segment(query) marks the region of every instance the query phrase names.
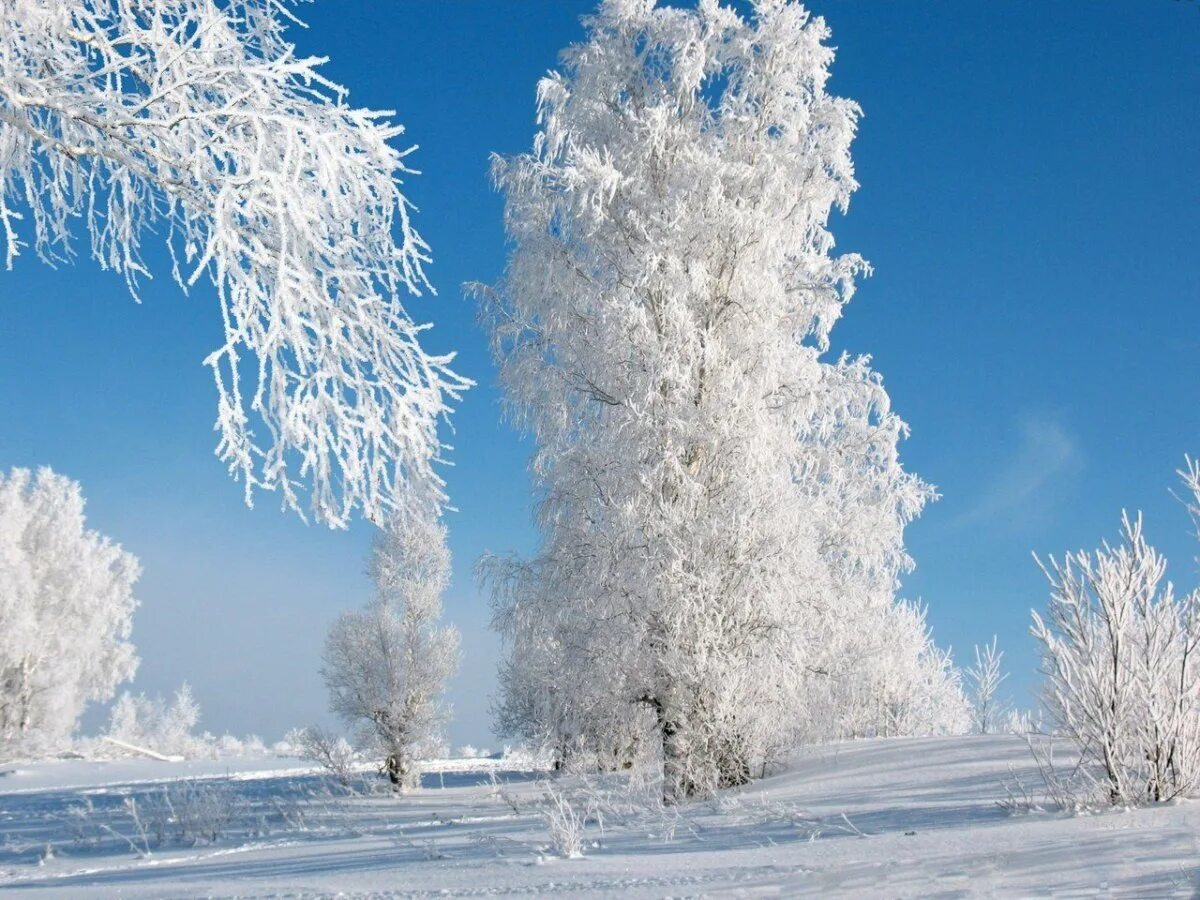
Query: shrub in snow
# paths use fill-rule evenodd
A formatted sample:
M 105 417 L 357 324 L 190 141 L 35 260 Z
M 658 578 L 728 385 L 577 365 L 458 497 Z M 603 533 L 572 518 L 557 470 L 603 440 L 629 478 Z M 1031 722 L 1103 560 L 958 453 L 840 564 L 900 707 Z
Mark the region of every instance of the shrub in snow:
M 804 734 L 814 739 L 830 740 L 845 737 L 882 737 L 962 734 L 970 729 L 970 708 L 961 684 L 961 672 L 954 666 L 951 653 L 936 646 L 926 620 L 925 606 L 901 600 L 874 612 L 858 626 L 866 631 L 860 634 L 853 626 L 844 634 L 839 628 L 829 635 L 830 647 L 838 651 L 812 681 L 812 691 L 805 706 Z
M 1045 705 L 1055 730 L 1071 739 L 1078 747 L 1087 766 L 1097 771 L 1107 799 L 1114 804 L 1129 805 L 1168 800 L 1200 790 L 1200 666 L 1196 657 L 1200 638 L 1200 593 L 1177 597 L 1171 584 L 1161 585 L 1167 561 L 1144 540 L 1141 517 L 1123 517 L 1123 542 L 1114 548 L 1106 543 L 1095 554 L 1075 553 L 1041 567 L 1052 585 L 1051 599 L 1045 618 L 1034 611 L 1033 635 L 1042 643 Z
M 127 692 L 120 696 L 111 709 L 107 736 L 134 747 L 144 748 L 166 755 L 175 755 L 191 758 L 206 755 L 209 742 L 194 732 L 200 717 L 200 709 L 192 694 L 190 687 L 184 682 L 169 703 L 161 697 L 148 697 L 144 694 L 133 695 Z
M 218 842 L 233 824 L 243 805 L 243 801 L 233 791 L 231 787 L 207 784 L 200 781 L 186 780 L 164 787 L 158 797 L 158 802 L 149 809 L 149 822 L 155 830 L 160 843 L 171 841 L 189 845 Z
M 1071 769 L 1058 767 L 1054 761 L 1055 739 L 1053 735 L 1038 734 L 1031 729 L 1020 733 L 1028 747 L 1037 769 L 1038 783 L 1027 783 L 1010 767 L 1010 775 L 1001 781 L 1007 794 L 997 805 L 1011 813 L 1026 813 L 1041 810 L 1049 810 L 1074 814 L 1081 812 L 1090 806 L 1089 794 L 1094 786 L 1087 774 L 1077 766 Z
M 832 330 L 867 264 L 855 254 L 835 255 L 827 220 L 857 189 L 849 150 L 860 109 L 825 90 L 833 55 L 825 22 L 787 0 L 751 1 L 748 16 L 714 0 L 689 8 L 647 1 L 607 0 L 587 22 L 588 35 L 538 87 L 540 129 L 531 153 L 494 162 L 513 250 L 501 285 L 478 289 L 512 416 L 534 438 L 540 544 L 532 560 L 487 558 L 480 567 L 494 594 L 495 624 L 508 646 L 497 726 L 565 757 L 580 752 L 624 766 L 637 756 L 659 758 L 671 796 L 687 796 L 746 781 L 766 758 L 804 738 L 814 692 L 880 702 L 863 687 L 871 666 L 846 667 L 843 660 L 867 661 L 873 640 L 894 614 L 898 574 L 909 565 L 902 532 L 933 492 L 899 465 L 898 443 L 907 430 L 866 357 L 825 358 Z M 958 689 L 943 658 L 925 653 L 924 633 L 910 632 L 908 689 Z M 906 696 L 887 700 L 922 718 L 934 699 Z
M 189 846 L 215 843 L 233 832 L 238 819 L 245 811 L 246 803 L 232 788 L 193 780 L 186 780 L 165 785 L 157 791 L 139 798 L 133 796 L 125 797 L 119 809 L 97 807 L 89 796 L 67 808 L 68 830 L 76 844 L 96 848 L 107 839 L 126 846 L 139 857 L 150 857 L 152 849 L 175 844 Z
M 314 738 L 322 736 L 332 740 L 332 735 L 327 734 L 317 726 L 308 726 L 289 729 L 281 740 L 273 744 L 271 750 L 277 756 L 292 757 L 315 758 L 312 753 Z
M 1034 733 L 1039 733 L 1043 731 L 1042 715 L 1040 711 L 1012 709 L 1008 711 L 1002 730 L 1008 733 L 1019 735 L 1028 735 Z
M 354 778 L 354 764 L 356 756 L 354 749 L 343 737 L 331 734 L 318 726 L 311 726 L 294 735 L 295 745 L 299 755 L 320 765 L 331 778 L 344 789 L 352 789 Z
M 1000 730 L 1008 712 L 1006 704 L 996 696 L 999 686 L 1009 676 L 1001 671 L 1003 651 L 997 651 L 997 639 L 994 635 L 992 642 L 982 647 L 975 645 L 975 665 L 965 670 L 972 707 L 973 729 L 980 734 L 989 734 Z
M 268 751 L 264 741 L 257 735 L 251 734 L 240 740 L 242 744 L 241 751 L 244 756 L 249 756 L 253 757 L 266 755 Z
M 292 728 L 285 734 L 281 740 L 272 745 L 272 752 L 277 756 L 301 756 L 307 740 L 308 728 Z
M 238 757 L 243 755 L 245 745 L 243 741 L 230 734 L 226 734 L 213 739 L 213 748 L 214 755 L 222 757 Z
M 124 275 L 133 293 L 145 275 L 141 241 L 153 231 L 165 234 L 175 279 L 185 290 L 205 279 L 214 285 L 224 327 L 223 343 L 206 358 L 217 387 L 218 456 L 244 484 L 248 502 L 255 487 L 280 492 L 285 505 L 300 510 L 299 485 L 308 486 L 308 507 L 317 520 L 343 527 L 356 507 L 376 521 L 414 501 L 437 506 L 443 494 L 432 465 L 441 453 L 436 424 L 467 383 L 448 369 L 452 357 L 427 354 L 398 296 L 405 288 L 420 293 L 429 249 L 413 228 L 398 178 L 410 172 L 392 141 L 404 131 L 379 113 L 347 106 L 345 90 L 319 75 L 320 59 L 299 57 L 283 35 L 291 15 L 277 0 L 176 0 L 165 4 L 124 0 L 10 0 L 0 7 L 0 240 L 9 269 L 24 246 L 51 263 L 72 258 L 72 229 L 82 221 L 96 262 Z
M 376 540 L 369 569 L 376 588 L 376 599 L 364 610 L 346 613 L 334 623 L 327 638 L 322 673 L 329 691 L 333 711 L 349 726 L 355 728 L 361 744 L 382 756 L 384 770 L 399 789 L 419 784 L 418 760 L 441 748 L 441 728 L 449 711 L 443 699 L 446 682 L 458 666 L 458 633 L 453 627 L 440 625 L 441 597 L 448 583 L 450 560 L 442 525 L 423 519 L 411 519 L 382 530 Z
M 210 751 L 214 757 L 243 758 L 253 758 L 265 756 L 268 751 L 262 739 L 256 735 L 250 735 L 242 738 L 229 734 L 224 734 L 219 737 L 214 737 L 206 733 L 204 737 Z
M 44 467 L 35 474 L 21 468 L 0 476 L 0 755 L 62 740 L 73 732 L 86 703 L 110 699 L 118 684 L 132 677 L 138 662 L 130 638 L 132 613 L 137 605 L 131 591 L 141 571 L 137 559 L 98 533 L 85 528 L 84 503 L 79 484 Z
M 548 832 L 552 850 L 563 859 L 578 859 L 584 856 L 584 840 L 587 821 L 595 811 L 586 797 L 573 796 L 566 791 L 556 789 L 553 785 L 547 785 L 544 793 L 540 812 Z

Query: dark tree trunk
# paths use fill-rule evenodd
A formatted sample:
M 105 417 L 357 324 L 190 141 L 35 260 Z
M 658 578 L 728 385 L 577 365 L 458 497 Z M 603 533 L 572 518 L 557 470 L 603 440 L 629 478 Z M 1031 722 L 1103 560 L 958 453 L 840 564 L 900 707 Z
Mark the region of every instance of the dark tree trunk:
M 679 725 L 659 697 L 647 693 L 640 698 L 641 702 L 649 704 L 654 710 L 660 736 L 663 760 L 663 802 L 670 805 L 685 801 L 698 793 L 698 787 L 688 774 L 685 757 L 682 751 Z

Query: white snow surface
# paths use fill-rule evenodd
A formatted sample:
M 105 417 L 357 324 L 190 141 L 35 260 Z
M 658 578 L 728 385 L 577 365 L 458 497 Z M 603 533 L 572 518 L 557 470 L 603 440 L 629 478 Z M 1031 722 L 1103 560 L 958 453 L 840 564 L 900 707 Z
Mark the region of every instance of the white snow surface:
M 1030 787 L 1039 781 L 1027 747 L 1015 736 L 850 741 L 806 750 L 789 771 L 674 813 L 610 813 L 588 825 L 583 859 L 554 857 L 540 808 L 546 775 L 507 771 L 493 760 L 446 761 L 425 776 L 424 787 L 399 799 L 385 795 L 347 798 L 328 795 L 319 776 L 289 760 L 162 763 L 149 760 L 61 761 L 0 765 L 0 896 L 58 898 L 523 896 L 548 895 L 632 897 L 743 896 L 879 897 L 1040 896 L 1194 897 L 1200 895 L 1200 804 L 1185 802 L 1151 808 L 1073 816 L 1042 812 L 1011 814 L 997 804 L 1007 795 L 1002 782 L 1016 772 Z M 234 798 L 237 812 L 224 835 L 196 845 L 150 842 L 147 856 L 118 836 L 133 833 L 122 805 L 131 796 L 143 808 L 185 778 Z M 89 801 L 93 804 L 92 822 L 104 822 L 81 838 L 68 808 Z M 555 779 L 558 789 L 579 788 L 578 779 Z

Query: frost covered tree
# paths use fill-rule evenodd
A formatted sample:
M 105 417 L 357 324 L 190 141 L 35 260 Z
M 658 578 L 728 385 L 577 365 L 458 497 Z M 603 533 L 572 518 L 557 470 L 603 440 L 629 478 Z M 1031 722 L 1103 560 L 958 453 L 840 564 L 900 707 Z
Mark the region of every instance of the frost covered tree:
M 327 638 L 322 673 L 330 694 L 332 710 L 348 725 L 356 729 L 361 744 L 383 755 L 384 769 L 399 788 L 414 786 L 419 778 L 418 762 L 426 754 L 437 751 L 441 740 L 441 729 L 449 712 L 443 698 L 447 681 L 456 671 L 459 659 L 459 635 L 454 627 L 440 625 L 441 597 L 448 583 L 450 561 L 444 526 L 426 520 L 394 523 L 377 536 L 369 569 L 377 593 L 372 603 L 364 610 L 345 613 L 334 623 Z
M 831 676 L 820 689 L 813 690 L 805 703 L 805 735 L 813 739 L 834 739 L 842 737 L 883 737 L 963 734 L 970 730 L 970 705 L 962 686 L 962 675 L 953 662 L 952 653 L 937 646 L 926 620 L 926 606 L 902 600 L 881 611 L 860 619 L 857 628 L 843 629 L 840 639 L 834 633 L 828 655 Z
M 0 1 L 0 239 L 9 269 L 26 246 L 49 263 L 72 259 L 74 231 L 86 231 L 94 261 L 123 275 L 134 294 L 149 271 L 142 249 L 147 234 L 163 234 L 172 260 L 171 275 L 185 290 L 204 280 L 216 286 L 225 341 L 206 358 L 217 388 L 218 456 L 244 485 L 247 503 L 256 488 L 280 491 L 285 505 L 300 511 L 305 501 L 316 520 L 343 527 L 356 507 L 378 522 L 405 505 L 437 506 L 442 484 L 431 466 L 440 455 L 436 424 L 467 382 L 448 369 L 452 357 L 428 354 L 419 344 L 421 330 L 401 305 L 401 291 L 421 292 L 429 250 L 414 228 L 399 179 L 410 172 L 393 140 L 403 132 L 382 113 L 350 107 L 344 90 L 319 74 L 320 59 L 298 57 L 283 35 L 291 14 L 284 0 L 63 0 Z
M 860 108 L 825 91 L 832 55 L 826 25 L 794 1 L 755 0 L 745 16 L 714 0 L 686 9 L 645 0 L 606 0 L 586 23 L 588 40 L 564 52 L 562 69 L 538 84 L 539 130 L 531 153 L 494 161 L 512 252 L 501 284 L 478 290 L 513 419 L 534 437 L 540 547 L 533 559 L 486 558 L 480 570 L 494 591 L 495 622 L 510 647 L 497 710 L 500 727 L 600 761 L 651 751 L 662 761 L 666 795 L 676 798 L 746 781 L 776 750 L 802 737 L 812 696 L 849 696 L 865 677 L 870 640 L 894 614 L 898 577 L 908 564 L 902 531 L 931 495 L 929 487 L 901 468 L 897 447 L 906 430 L 866 357 L 827 358 L 830 334 L 867 264 L 856 254 L 836 254 L 828 220 L 857 187 L 849 150 Z M 910 653 L 915 661 L 925 643 L 921 628 Z
M 1110 803 L 1130 806 L 1195 794 L 1200 786 L 1200 591 L 1177 598 L 1171 583 L 1162 584 L 1167 561 L 1145 541 L 1141 518 L 1122 517 L 1123 541 L 1115 548 L 1106 543 L 1095 553 L 1072 553 L 1041 566 L 1053 590 L 1045 619 L 1034 611 L 1032 633 L 1042 643 L 1045 707 L 1056 730 L 1070 738 L 1080 749 L 1084 763 L 1097 770 Z
M 141 571 L 136 558 L 86 526 L 80 484 L 45 467 L 34 474 L 23 468 L 0 474 L 0 749 L 49 743 L 69 736 L 88 702 L 109 700 L 120 683 L 132 677 L 138 661 L 130 638 L 132 614 L 137 604 L 131 591 Z
M 997 731 L 1007 713 L 1007 708 L 997 695 L 1000 684 L 1009 676 L 1002 671 L 1003 651 L 997 650 L 997 639 L 994 635 L 992 642 L 982 647 L 976 645 L 974 649 L 975 664 L 965 670 L 970 689 L 974 730 L 980 734 L 988 734 Z
M 133 695 L 126 691 L 115 701 L 111 709 L 107 737 L 136 748 L 147 748 L 162 754 L 172 754 L 189 758 L 198 757 L 205 749 L 205 739 L 194 732 L 202 713 L 189 685 L 185 682 L 176 692 L 169 703 L 160 696 L 148 697 L 144 694 Z

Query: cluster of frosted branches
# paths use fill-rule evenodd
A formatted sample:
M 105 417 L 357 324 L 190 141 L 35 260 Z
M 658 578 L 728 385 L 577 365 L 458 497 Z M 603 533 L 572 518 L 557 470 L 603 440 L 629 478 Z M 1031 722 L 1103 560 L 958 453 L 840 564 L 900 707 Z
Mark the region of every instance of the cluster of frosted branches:
M 1009 711 L 1007 706 L 997 695 L 1000 685 L 1009 676 L 1002 671 L 1003 651 L 998 651 L 997 638 L 993 635 L 993 640 L 982 648 L 977 644 L 974 650 L 975 665 L 967 668 L 964 673 L 970 685 L 970 695 L 974 730 L 981 734 L 993 733 L 1000 729 Z
M 402 290 L 421 291 L 428 249 L 410 223 L 410 205 L 398 187 L 406 153 L 390 144 L 403 130 L 380 113 L 349 107 L 343 90 L 318 74 L 320 59 L 298 58 L 282 34 L 290 16 L 281 0 L 0 0 L 0 234 L 8 266 L 29 243 L 47 261 L 71 259 L 74 228 L 82 219 L 95 261 L 124 275 L 134 294 L 147 270 L 142 243 L 147 232 L 165 232 L 175 279 L 184 289 L 209 279 L 219 296 L 225 343 L 206 358 L 218 389 L 218 455 L 244 486 L 248 503 L 255 488 L 281 491 L 285 505 L 300 511 L 305 499 L 315 519 L 343 527 L 356 507 L 379 522 L 410 503 L 434 508 L 442 502 L 441 482 L 432 467 L 441 454 L 436 425 L 466 382 L 447 368 L 452 357 L 427 354 L 418 343 L 421 331 L 398 301 Z
M 960 734 L 970 730 L 970 705 L 963 689 L 961 673 L 954 665 L 950 652 L 936 645 L 926 619 L 926 608 L 921 604 L 901 600 L 887 607 L 856 611 L 852 607 L 823 632 L 829 637 L 823 670 L 829 675 L 814 682 L 804 703 L 802 733 L 808 740 L 925 735 Z
M 449 581 L 450 559 L 443 526 L 421 519 L 393 523 L 377 535 L 369 570 L 376 587 L 376 599 L 365 609 L 343 614 L 331 628 L 325 646 L 323 676 L 330 693 L 332 710 L 347 724 L 357 729 L 360 744 L 384 757 L 384 768 L 398 787 L 414 786 L 419 776 L 417 764 L 424 754 L 438 751 L 442 728 L 449 711 L 443 700 L 446 683 L 457 669 L 459 657 L 459 637 L 456 628 L 440 625 L 441 597 Z
M 206 748 L 206 739 L 195 732 L 200 718 L 200 708 L 189 686 L 185 681 L 169 701 L 160 696 L 149 697 L 143 693 L 135 695 L 127 691 L 121 694 L 112 705 L 106 737 L 121 743 L 116 746 L 147 748 L 161 754 L 169 754 L 189 758 L 199 757 Z
M 118 684 L 132 677 L 138 662 L 129 638 L 135 602 L 131 591 L 141 571 L 136 558 L 85 525 L 83 500 L 79 484 L 44 467 L 35 474 L 20 468 L 0 477 L 0 756 L 18 746 L 49 743 L 70 735 L 87 702 L 109 700 Z
M 897 446 L 906 430 L 866 357 L 825 360 L 830 334 L 866 265 L 856 254 L 835 255 L 828 221 L 832 208 L 844 209 L 856 185 L 849 150 L 860 110 L 824 90 L 832 57 L 826 26 L 793 1 L 757 0 L 748 18 L 713 0 L 688 10 L 644 0 L 608 0 L 587 23 L 588 40 L 564 53 L 564 68 L 538 85 L 540 129 L 531 154 L 495 161 L 495 177 L 506 198 L 506 228 L 514 247 L 502 284 L 481 292 L 512 416 L 535 437 L 541 547 L 533 560 L 488 559 L 482 566 L 495 591 L 496 623 L 512 648 L 502 676 L 501 727 L 551 742 L 563 756 L 582 751 L 601 764 L 617 764 L 643 751 L 662 755 L 668 789 L 678 796 L 744 781 L 816 720 L 815 695 L 829 709 L 864 695 L 873 659 L 905 660 L 907 691 L 919 691 L 940 676 L 962 712 L 962 697 L 950 668 L 929 656 L 923 618 L 903 649 L 878 653 L 879 637 L 902 612 L 895 603 L 898 575 L 908 564 L 902 531 L 931 495 L 929 487 L 900 467 Z M 865 729 L 865 707 L 846 715 Z
M 1034 612 L 1033 633 L 1043 644 L 1044 700 L 1055 729 L 1076 743 L 1086 764 L 1097 771 L 1110 803 L 1134 805 L 1196 794 L 1200 783 L 1200 591 L 1176 598 L 1171 584 L 1161 587 L 1167 561 L 1144 540 L 1141 518 L 1123 517 L 1123 542 L 1115 548 L 1106 543 L 1094 554 L 1068 553 L 1061 564 L 1051 559 L 1043 568 L 1053 591 L 1045 619 Z

